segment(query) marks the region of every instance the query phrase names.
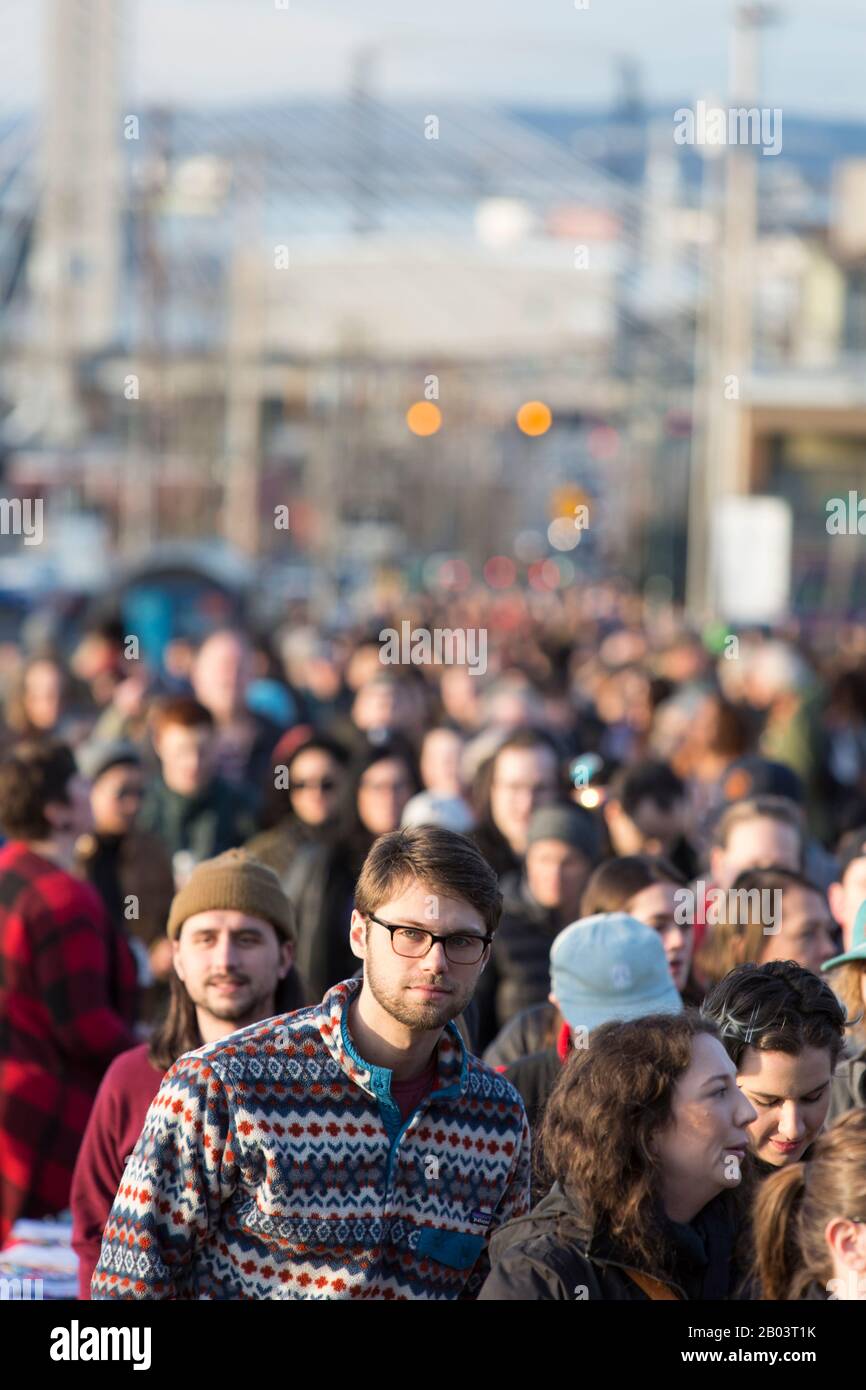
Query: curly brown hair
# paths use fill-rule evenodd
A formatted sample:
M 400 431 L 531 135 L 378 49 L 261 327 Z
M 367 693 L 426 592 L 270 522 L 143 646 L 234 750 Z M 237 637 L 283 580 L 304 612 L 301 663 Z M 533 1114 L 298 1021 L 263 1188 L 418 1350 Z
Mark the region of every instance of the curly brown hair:
M 668 1263 L 661 1196 L 661 1166 L 652 1142 L 671 1122 L 675 1085 L 691 1064 L 695 1036 L 704 1033 L 721 1040 L 716 1025 L 691 1009 L 679 1015 L 649 1015 L 626 1022 L 608 1022 L 593 1030 L 587 1049 L 576 1050 L 562 1071 L 545 1110 L 539 1140 L 545 1171 L 575 1198 L 592 1228 L 604 1226 L 629 1259 L 642 1267 L 663 1267 Z
M 53 829 L 45 815 L 45 808 L 50 802 L 63 803 L 68 801 L 67 786 L 77 770 L 74 754 L 67 745 L 49 740 L 22 740 L 11 748 L 0 760 L 0 826 L 9 839 L 40 840 L 50 835 Z

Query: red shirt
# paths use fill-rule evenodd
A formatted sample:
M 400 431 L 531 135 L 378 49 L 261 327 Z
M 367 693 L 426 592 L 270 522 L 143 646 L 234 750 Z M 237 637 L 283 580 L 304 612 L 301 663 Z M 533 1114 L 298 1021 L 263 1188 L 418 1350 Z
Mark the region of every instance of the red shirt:
M 390 1089 L 392 1097 L 399 1107 L 404 1124 L 424 1097 L 433 1087 L 437 1081 L 438 1073 L 437 1048 L 434 1048 L 430 1061 L 424 1071 L 416 1077 L 403 1081 L 397 1081 L 392 1078 Z
M 73 1247 L 79 1257 L 79 1298 L 89 1300 L 91 1278 L 100 1255 L 103 1230 L 120 1184 L 127 1158 L 133 1152 L 143 1127 L 148 1110 L 165 1074 L 148 1060 L 148 1043 L 122 1053 L 112 1063 L 106 1073 L 91 1112 L 72 1179 L 71 1206 L 73 1217 Z

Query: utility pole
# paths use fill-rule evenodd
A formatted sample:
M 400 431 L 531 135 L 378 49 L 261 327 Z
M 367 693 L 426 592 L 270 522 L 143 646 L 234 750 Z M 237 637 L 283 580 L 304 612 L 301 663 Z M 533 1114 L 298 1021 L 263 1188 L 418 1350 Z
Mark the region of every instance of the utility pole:
M 226 370 L 226 466 L 222 528 L 225 538 L 245 554 L 256 557 L 260 552 L 261 424 L 263 385 L 263 365 L 266 342 L 266 284 L 263 206 L 264 182 L 261 161 L 252 153 L 247 201 L 231 263 L 229 289 L 229 317 Z M 279 273 L 293 273 L 290 268 Z
M 694 435 L 689 514 L 687 600 L 691 618 L 700 623 L 716 614 L 716 557 L 712 524 L 720 499 L 746 490 L 748 457 L 741 394 L 752 367 L 754 264 L 757 217 L 757 176 L 756 149 L 749 143 L 727 143 L 724 158 L 724 200 L 710 255 L 710 307 L 706 319 L 707 338 L 698 353 L 705 373 L 703 381 L 696 379 L 696 405 L 702 428 Z M 731 108 L 752 110 L 758 100 L 761 31 L 775 16 L 774 7 L 761 3 L 744 3 L 736 10 L 731 42 L 729 99 Z M 704 179 L 710 179 L 710 169 L 705 166 Z
M 111 342 L 114 333 L 120 251 L 119 210 L 120 187 L 119 56 L 123 6 L 115 0 L 51 0 L 46 15 L 44 106 L 40 132 L 39 162 L 42 185 L 32 265 L 40 340 L 39 369 L 46 395 L 44 439 L 62 446 L 76 443 L 83 427 L 77 397 L 77 362 L 81 353 L 98 352 Z

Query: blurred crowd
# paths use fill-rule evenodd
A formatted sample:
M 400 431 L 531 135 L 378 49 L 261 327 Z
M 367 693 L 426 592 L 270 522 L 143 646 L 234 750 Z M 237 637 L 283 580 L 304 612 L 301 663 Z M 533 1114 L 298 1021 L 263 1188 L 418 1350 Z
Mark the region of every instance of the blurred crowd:
M 168 644 L 158 668 L 128 654 L 130 641 L 119 620 L 95 623 L 65 656 L 49 649 L 5 655 L 0 780 L 0 1125 L 1 1239 L 21 1216 L 43 1216 L 68 1206 L 74 1178 L 93 1229 L 81 1235 L 86 1293 L 117 1172 L 107 1167 L 101 1194 L 76 1167 L 101 1080 L 115 1059 L 137 1047 L 147 1105 L 176 1057 L 257 1019 L 313 1004 L 360 969 L 348 939 L 359 873 L 378 838 L 405 827 L 434 826 L 470 838 L 497 876 L 504 907 L 479 984 L 457 1021 L 467 1048 L 517 1086 L 535 1139 L 546 1122 L 551 1132 L 533 1176 L 533 1199 L 543 1202 L 555 1182 L 554 1227 L 579 1145 L 564 1143 L 579 1106 L 559 1092 L 555 1123 L 545 1112 L 580 1030 L 689 1006 L 740 1024 L 744 1006 L 717 993 L 743 966 L 762 967 L 789 1009 L 843 1010 L 829 1032 L 774 1049 L 811 1066 L 823 1047 L 829 1074 L 775 1077 L 750 1142 L 765 1171 L 801 1162 L 836 1117 L 866 1105 L 866 937 L 860 908 L 866 897 L 866 628 L 691 631 L 680 612 L 611 583 L 549 593 L 412 595 L 347 630 L 298 621 L 273 634 L 231 628 Z M 239 848 L 275 873 L 292 913 L 290 963 L 279 934 L 261 957 L 198 968 L 171 919 L 172 905 L 204 865 Z M 384 664 L 380 632 L 409 619 L 414 629 L 484 630 L 487 670 L 444 664 Z M 553 1297 L 526 1280 L 520 1243 L 510 1242 L 484 1297 Z M 38 972 L 20 971 L 28 930 L 45 944 Z M 109 1121 L 132 1147 L 142 1116 L 137 1112 Z M 762 1266 L 768 1287 L 785 1286 L 772 1252 Z M 81 922 L 102 913 L 99 942 L 87 944 Z M 197 910 L 231 907 L 221 888 Z M 860 1167 L 858 1193 L 866 1219 L 866 1169 Z M 731 912 L 729 893 L 759 907 Z M 665 1057 L 675 1041 L 654 1040 Z

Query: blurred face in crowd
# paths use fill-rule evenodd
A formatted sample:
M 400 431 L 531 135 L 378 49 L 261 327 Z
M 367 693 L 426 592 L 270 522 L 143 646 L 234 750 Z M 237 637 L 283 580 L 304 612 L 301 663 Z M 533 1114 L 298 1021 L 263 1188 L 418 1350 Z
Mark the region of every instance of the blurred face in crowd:
M 366 734 L 375 728 L 405 728 L 406 721 L 402 718 L 406 711 L 406 702 L 400 699 L 400 688 L 397 681 L 375 680 L 361 686 L 360 690 L 354 698 L 352 709 L 352 718 L 354 725 Z
M 323 701 L 335 699 L 340 689 L 341 679 L 339 666 L 327 651 L 318 651 L 304 667 L 304 686 L 317 698 Z
M 836 952 L 833 936 L 833 922 L 826 899 L 821 893 L 792 884 L 781 889 L 781 913 L 777 932 L 764 931 L 760 964 L 775 960 L 792 960 L 817 975 L 823 962 L 831 958 Z
M 51 826 L 54 836 L 72 839 L 92 831 L 94 827 L 93 816 L 91 808 L 91 782 L 79 772 L 69 778 L 65 788 L 66 802 L 53 801 L 46 804 L 45 816 Z
M 605 807 L 605 817 L 615 852 L 618 856 L 637 854 L 668 855 L 683 835 L 685 826 L 686 804 L 684 800 L 676 800 L 667 808 L 650 797 L 644 797 L 637 805 L 632 816 L 627 815 L 620 804 L 612 799 Z
M 756 1118 L 755 1109 L 737 1086 L 735 1069 L 720 1041 L 707 1034 L 700 1033 L 694 1038 L 691 1064 L 675 1083 L 671 1122 L 656 1140 L 656 1149 L 662 1165 L 662 1196 L 666 1212 L 673 1220 L 689 1221 L 719 1192 L 736 1184 L 740 1179 L 740 1167 L 749 1143 L 747 1126 Z
M 237 717 L 245 708 L 245 693 L 250 680 L 251 658 L 246 645 L 235 633 L 216 633 L 204 643 L 195 661 L 192 674 L 192 683 L 196 699 L 210 711 L 218 723 L 224 723 Z
M 543 744 L 527 748 L 507 748 L 496 756 L 491 786 L 490 807 L 492 820 L 517 856 L 525 853 L 528 824 L 534 810 L 555 800 L 557 793 L 557 761 L 553 750 Z
M 480 941 L 474 945 L 467 938 L 483 938 L 487 931 L 481 914 L 467 902 L 433 893 L 429 887 L 414 879 L 401 886 L 388 901 L 375 908 L 375 917 L 391 925 L 406 925 L 405 939 L 394 938 L 400 950 L 423 948 L 424 940 L 417 934 L 422 931 L 451 936 L 472 954 L 480 953 L 476 963 L 456 963 L 445 954 L 444 943 L 435 943 L 425 955 L 407 958 L 392 948 L 391 933 L 376 922 L 367 922 L 356 909 L 352 914 L 351 943 L 354 954 L 364 960 L 364 989 L 369 991 L 380 1012 L 412 1032 L 438 1030 L 463 1011 L 470 1001 L 490 950 L 480 951 Z M 436 917 L 431 916 L 431 898 L 436 904 Z
M 351 690 L 358 691 L 364 685 L 374 680 L 382 671 L 379 646 L 367 643 L 355 648 L 349 655 L 346 668 L 346 682 Z
M 861 905 L 866 898 L 866 856 L 852 861 L 845 872 L 841 881 L 831 884 L 828 892 L 829 902 L 834 918 L 842 928 L 845 951 L 851 950 L 853 942 L 853 929 L 856 916 Z
M 473 676 L 465 669 L 458 666 L 444 668 L 442 673 L 439 692 L 443 708 L 448 716 L 463 728 L 472 730 L 476 727 L 479 717 L 479 701 L 478 678 Z
M 794 826 L 771 817 L 759 816 L 738 823 L 731 827 L 725 847 L 713 847 L 710 859 L 711 874 L 715 883 L 725 889 L 731 886 L 738 874 L 746 869 L 778 866 L 796 871 L 800 868 L 802 853 L 802 841 L 800 833 Z
M 414 791 L 414 786 L 407 767 L 400 758 L 382 758 L 374 763 L 364 772 L 359 785 L 357 796 L 357 809 L 359 818 L 366 829 L 376 836 L 398 829 L 404 807 Z
M 184 921 L 177 941 L 173 942 L 174 967 L 197 1009 L 203 1038 L 207 1030 L 217 1037 L 272 1014 L 277 981 L 287 974 L 293 960 L 293 947 L 282 940 L 271 923 L 239 911 L 218 909 L 196 913 Z M 221 1026 L 230 1023 L 231 1030 Z
M 749 1126 L 750 1144 L 757 1157 L 774 1166 L 782 1166 L 799 1161 L 824 1127 L 831 1099 L 832 1064 L 829 1049 L 807 1046 L 797 1055 L 747 1047 L 739 1062 L 738 1085 L 756 1111 L 756 1118 Z
M 131 830 L 139 810 L 144 788 L 144 774 L 141 768 L 134 764 L 118 764 L 107 769 L 93 784 L 91 792 L 91 804 L 95 829 L 98 833 L 110 835 L 124 835 Z
M 161 764 L 164 781 L 169 788 L 180 795 L 189 796 L 194 795 L 203 789 L 211 778 L 214 762 L 214 735 L 212 729 L 204 724 L 189 727 L 175 723 L 168 723 L 154 738 L 154 745 Z
M 289 793 L 293 810 L 300 820 L 311 826 L 321 826 L 332 820 L 336 813 L 344 778 L 343 770 L 338 762 L 324 749 L 313 748 L 299 752 L 292 762 L 289 777 Z
M 513 687 L 506 686 L 491 695 L 487 707 L 487 723 L 512 732 L 527 727 L 538 722 L 542 716 L 542 705 L 536 693 L 529 688 Z
M 672 978 L 678 990 L 682 991 L 687 983 L 693 948 L 693 924 L 681 924 L 677 922 L 677 885 L 670 883 L 653 883 L 626 901 L 625 910 L 631 916 L 656 930 L 661 938 Z
M 559 840 L 537 840 L 527 848 L 525 865 L 527 882 L 534 899 L 542 906 L 549 909 L 558 909 L 563 916 L 570 920 L 578 918 L 581 896 L 592 867 L 589 859 L 580 850 Z
M 25 712 L 30 723 L 37 729 L 49 731 L 55 727 L 61 715 L 63 684 L 61 671 L 53 661 L 35 661 L 26 673 L 23 697 Z
M 459 797 L 463 790 L 460 768 L 463 749 L 463 741 L 459 734 L 449 729 L 441 728 L 428 731 L 422 746 L 420 764 L 421 775 L 425 788 L 435 794 L 450 797 Z

